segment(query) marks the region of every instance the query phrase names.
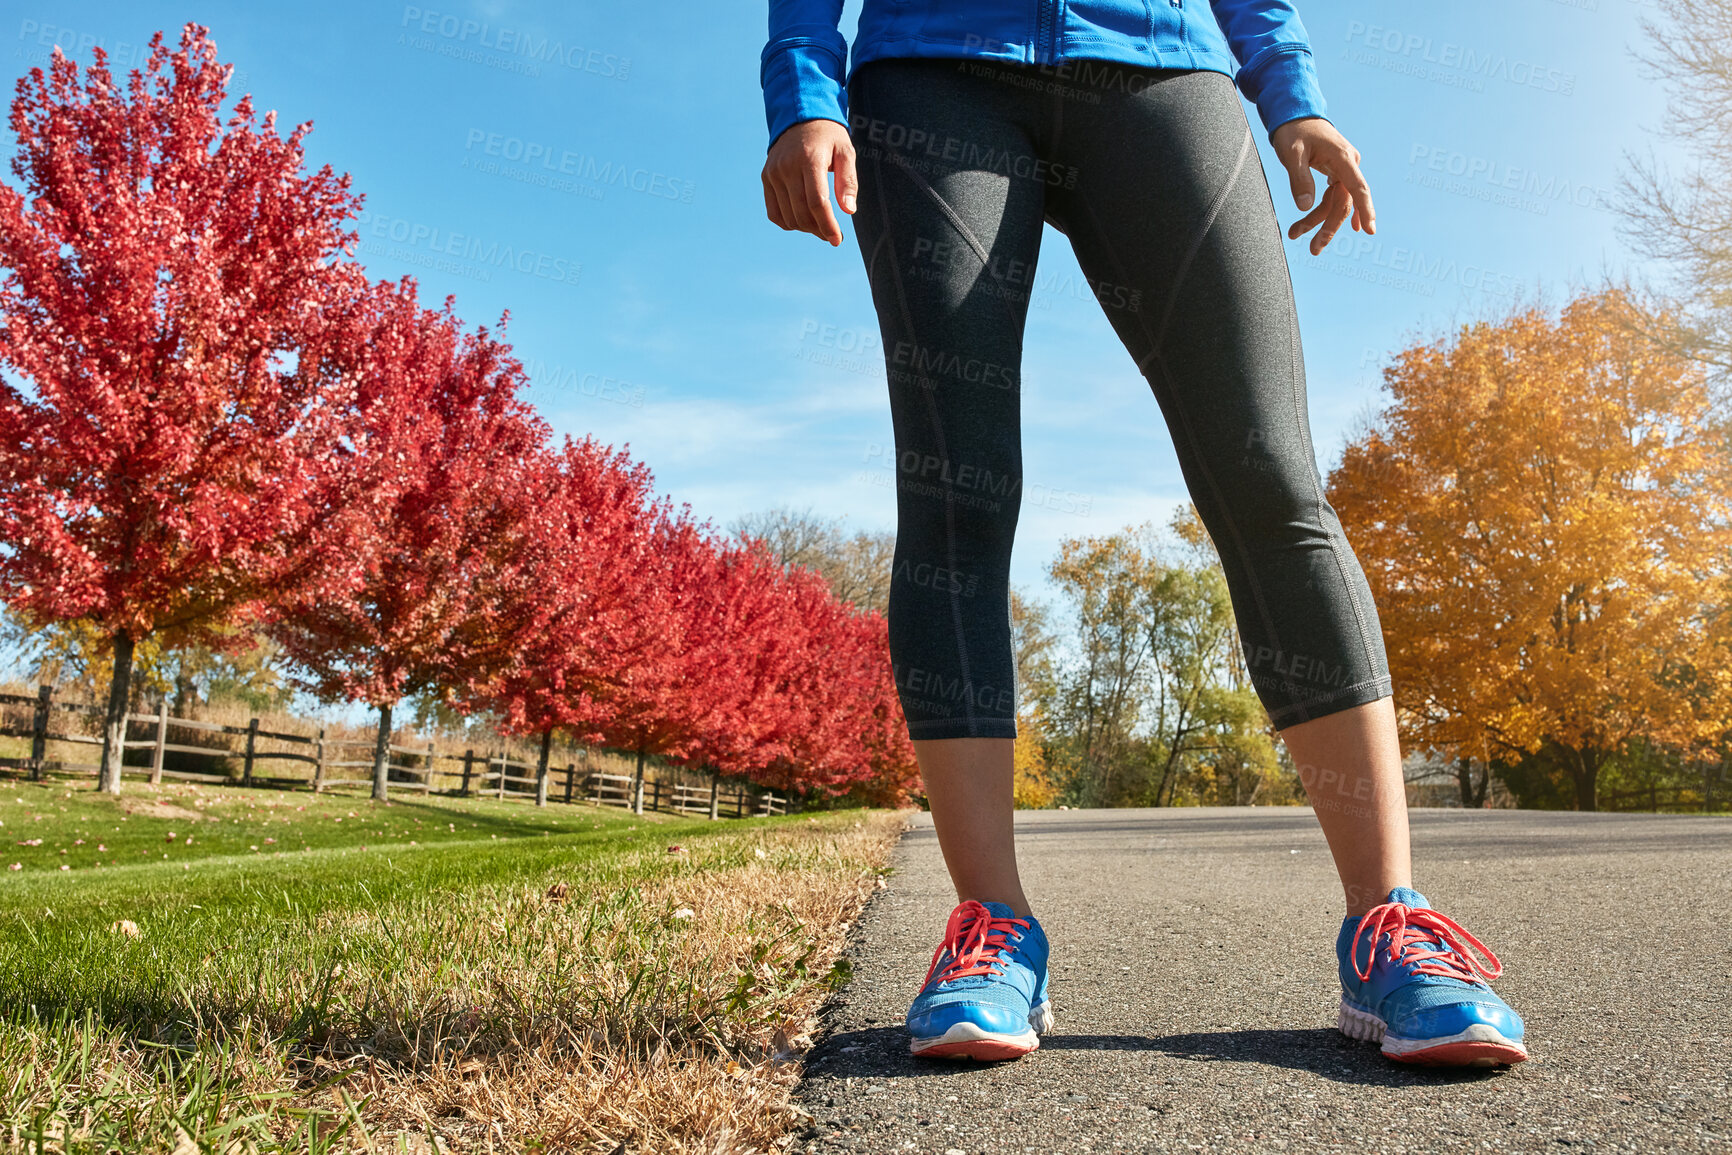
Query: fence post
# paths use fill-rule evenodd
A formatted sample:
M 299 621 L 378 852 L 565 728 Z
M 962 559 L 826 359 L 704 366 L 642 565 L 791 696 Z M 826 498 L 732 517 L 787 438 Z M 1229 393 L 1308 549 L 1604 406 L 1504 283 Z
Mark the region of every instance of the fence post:
M 33 714 L 30 777 L 31 781 L 39 781 L 42 777 L 42 768 L 46 755 L 46 744 L 52 703 L 53 689 L 51 685 L 44 684 L 38 686 L 38 694 Z
M 709 820 L 714 821 L 719 820 L 719 774 L 712 772 L 709 811 Z
M 503 801 L 505 797 L 506 783 L 506 776 L 509 762 L 507 753 L 502 752 L 499 759 L 498 800 Z
M 243 786 L 252 786 L 255 746 L 259 721 L 257 717 L 252 717 L 249 721 L 246 743 L 243 770 Z
M 574 781 L 576 773 L 576 762 L 568 764 L 566 772 L 566 778 L 564 796 L 564 803 L 571 804 L 573 797 Z
M 168 702 L 165 694 L 159 703 L 150 777 L 149 782 L 154 785 L 161 783 L 163 773 L 168 716 Z
M 428 743 L 426 770 L 424 778 L 427 788 L 425 793 L 429 795 L 433 794 L 433 783 L 435 756 L 435 743 L 431 738 Z
M 473 749 L 469 748 L 464 751 L 464 763 L 461 796 L 467 797 L 469 793 L 474 755 Z

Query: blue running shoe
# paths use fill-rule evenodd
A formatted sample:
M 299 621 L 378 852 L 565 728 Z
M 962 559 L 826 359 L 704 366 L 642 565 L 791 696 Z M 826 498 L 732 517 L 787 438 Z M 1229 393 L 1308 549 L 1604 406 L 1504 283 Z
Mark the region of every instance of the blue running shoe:
M 1502 974 L 1502 966 L 1490 949 L 1451 919 L 1430 908 L 1426 898 L 1408 887 L 1392 889 L 1386 901 L 1360 917 L 1346 917 L 1338 936 L 1337 951 L 1343 992 L 1338 1021 L 1339 1030 L 1353 1039 L 1380 1041 L 1383 1054 L 1399 1062 L 1444 1066 L 1499 1066 L 1527 1060 L 1522 1020 L 1486 983 Z M 1470 947 L 1486 960 L 1484 965 L 1470 953 Z
M 1007 905 L 969 900 L 954 908 L 921 990 L 905 1019 L 912 1038 L 909 1051 L 920 1056 L 993 1060 L 1015 1059 L 1039 1047 L 1038 1034 L 1050 1030 L 1053 1019 L 1047 992 L 1048 941 L 1036 919 L 1016 917 Z

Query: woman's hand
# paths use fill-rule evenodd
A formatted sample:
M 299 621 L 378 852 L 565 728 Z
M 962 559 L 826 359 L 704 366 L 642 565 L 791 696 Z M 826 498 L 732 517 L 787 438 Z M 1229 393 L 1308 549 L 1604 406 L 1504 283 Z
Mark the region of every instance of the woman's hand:
M 785 230 L 810 232 L 838 247 L 844 239 L 829 200 L 826 173 L 834 172 L 837 199 L 844 213 L 854 214 L 858 187 L 854 150 L 847 130 L 835 120 L 817 119 L 797 123 L 783 132 L 771 147 L 762 174 L 768 219 Z
M 1323 226 L 1308 246 L 1312 255 L 1317 255 L 1329 244 L 1352 208 L 1352 228 L 1368 234 L 1375 233 L 1375 215 L 1368 185 L 1359 167 L 1360 153 L 1326 120 L 1314 116 L 1280 124 L 1271 137 L 1276 156 L 1288 170 L 1295 203 L 1303 211 L 1313 204 L 1314 185 L 1311 169 L 1323 172 L 1329 179 L 1320 204 L 1288 229 L 1288 239 L 1297 239 L 1321 222 Z

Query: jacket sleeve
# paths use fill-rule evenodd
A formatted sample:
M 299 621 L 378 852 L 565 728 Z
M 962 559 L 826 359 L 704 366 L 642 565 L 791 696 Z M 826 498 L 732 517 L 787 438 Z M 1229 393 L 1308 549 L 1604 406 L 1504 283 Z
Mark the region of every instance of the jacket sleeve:
M 1307 33 L 1291 0 L 1210 0 L 1214 14 L 1240 67 L 1234 81 L 1246 98 L 1254 103 L 1267 132 L 1271 133 L 1283 123 L 1305 117 L 1324 117 L 1326 105 L 1318 80 Z
M 829 119 L 847 125 L 844 81 L 848 46 L 838 29 L 844 0 L 769 0 L 769 39 L 761 55 L 761 80 L 771 143 L 793 124 L 812 119 Z

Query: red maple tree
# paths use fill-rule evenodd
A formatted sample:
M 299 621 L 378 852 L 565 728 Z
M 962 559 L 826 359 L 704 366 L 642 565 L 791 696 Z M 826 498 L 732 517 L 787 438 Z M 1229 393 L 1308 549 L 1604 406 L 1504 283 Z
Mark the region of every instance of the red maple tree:
M 146 636 L 221 644 L 218 630 L 262 599 L 292 593 L 342 596 L 366 568 L 370 499 L 388 496 L 388 478 L 367 475 L 355 394 L 319 377 L 316 352 L 365 276 L 338 256 L 354 239 L 344 228 L 360 207 L 345 175 L 303 172 L 304 123 L 285 138 L 242 96 L 225 123 L 220 113 L 230 72 L 202 27 L 187 24 L 174 52 L 153 36 L 147 65 L 119 87 L 100 48 L 84 72 L 57 50 L 46 75 L 37 68 L 19 82 L 9 121 L 19 144 L 11 167 L 22 186 L 0 185 L 0 364 L 11 373 L 0 381 L 0 595 L 32 626 L 84 619 L 113 640 L 113 669 L 100 788 L 118 793 L 134 644 Z
M 397 476 L 396 493 L 374 522 L 375 559 L 362 585 L 345 597 L 279 598 L 271 608 L 268 631 L 301 672 L 297 682 L 321 699 L 364 701 L 378 712 L 373 798 L 386 799 L 393 708 L 403 697 L 451 683 L 468 664 L 466 621 L 489 612 L 482 595 L 486 579 L 508 556 L 520 523 L 526 515 L 524 473 L 546 447 L 547 427 L 518 395 L 526 375 L 508 345 L 485 329 L 464 334 L 450 297 L 438 313 L 419 306 L 412 277 L 372 287 L 360 312 L 368 321 L 350 325 L 333 353 L 345 378 L 359 382 L 369 401 L 364 411 L 372 454 L 387 458 Z
M 554 730 L 567 729 L 580 741 L 598 741 L 632 721 L 637 727 L 637 740 L 653 753 L 661 742 L 666 717 L 656 706 L 678 643 L 679 618 L 670 607 L 680 584 L 668 561 L 680 555 L 672 543 L 688 532 L 687 519 L 656 498 L 648 468 L 591 439 L 570 440 L 527 472 L 523 489 L 528 510 L 520 524 L 508 559 L 481 582 L 485 612 L 472 619 L 460 641 L 467 659 L 453 672 L 452 699 L 461 709 L 491 711 L 503 732 L 541 735 L 544 753 Z M 545 800 L 545 756 L 538 774 L 537 800 Z
M 763 767 L 762 779 L 795 788 L 803 787 L 837 792 L 912 763 L 912 751 L 901 728 L 901 716 L 890 681 L 882 619 L 834 598 L 818 577 L 797 571 L 804 580 L 791 584 L 792 610 L 804 624 L 804 646 L 784 692 L 797 709 L 784 757 Z
M 882 619 L 838 600 L 817 573 L 801 568 L 785 569 L 756 543 L 705 543 L 709 554 L 694 570 L 702 580 L 680 603 L 685 620 L 676 678 L 659 707 L 680 721 L 681 741 L 668 744 L 673 758 L 695 768 L 736 775 L 782 789 L 838 792 L 865 780 L 884 779 L 883 801 L 901 800 L 914 765 L 890 678 Z
M 795 706 L 783 691 L 803 647 L 803 624 L 790 613 L 787 574 L 763 552 L 696 534 L 687 546 L 686 579 L 676 611 L 681 615 L 680 647 L 670 679 L 655 705 L 671 724 L 673 736 L 660 752 L 693 768 L 716 774 L 747 775 L 785 753 Z

